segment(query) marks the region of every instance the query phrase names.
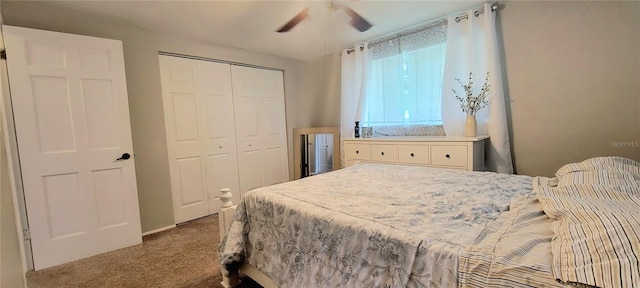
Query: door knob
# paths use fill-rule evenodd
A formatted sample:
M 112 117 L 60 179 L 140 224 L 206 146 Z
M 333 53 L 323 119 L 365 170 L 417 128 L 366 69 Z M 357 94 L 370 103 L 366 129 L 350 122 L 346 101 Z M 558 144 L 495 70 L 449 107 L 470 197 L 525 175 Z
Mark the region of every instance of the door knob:
M 128 153 L 123 153 L 121 157 L 116 159 L 116 161 L 122 160 L 126 160 L 130 158 L 132 156 Z

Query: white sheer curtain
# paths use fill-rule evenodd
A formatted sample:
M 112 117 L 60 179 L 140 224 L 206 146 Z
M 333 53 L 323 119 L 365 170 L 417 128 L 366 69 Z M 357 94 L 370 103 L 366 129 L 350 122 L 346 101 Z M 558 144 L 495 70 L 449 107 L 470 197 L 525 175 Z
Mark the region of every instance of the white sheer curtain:
M 351 53 L 346 49 L 342 51 L 341 60 L 341 120 L 340 137 L 345 138 L 354 137 L 354 133 L 355 121 L 362 121 L 363 113 L 363 109 L 366 104 L 366 93 L 368 82 L 368 73 L 370 65 L 368 43 L 364 43 L 355 46 Z M 340 148 L 340 165 L 344 168 L 344 147 Z M 341 140 L 341 146 L 343 145 Z
M 467 19 L 462 19 L 457 23 L 454 16 L 448 16 L 447 44 L 442 97 L 442 111 L 443 123 L 447 135 L 462 135 L 466 116 L 461 109 L 451 90 L 463 91 L 455 78 L 459 78 L 465 84 L 471 71 L 473 73 L 474 89 L 474 95 L 478 94 L 486 76 L 486 72 L 490 72 L 489 81 L 491 88 L 491 103 L 489 107 L 479 111 L 476 115 L 478 124 L 478 135 L 486 134 L 490 135 L 488 153 L 486 157 L 488 170 L 504 173 L 513 173 L 513 167 L 511 159 L 510 142 L 508 133 L 502 76 L 495 24 L 495 16 L 496 12 L 491 9 L 492 4 L 486 3 L 484 7 L 484 13 L 475 16 L 473 11 L 467 11 Z

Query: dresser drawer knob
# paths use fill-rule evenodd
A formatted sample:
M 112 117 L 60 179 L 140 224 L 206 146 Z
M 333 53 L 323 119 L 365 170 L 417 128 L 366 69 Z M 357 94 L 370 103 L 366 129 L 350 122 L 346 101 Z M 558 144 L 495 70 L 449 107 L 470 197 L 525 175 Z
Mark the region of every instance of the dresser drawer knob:
M 359 154 L 359 152 L 360 151 L 356 150 L 356 154 Z
M 384 156 L 384 152 L 381 152 L 381 155 Z
M 413 157 L 414 157 L 414 153 L 411 153 L 410 156 Z
M 449 159 L 452 157 L 448 154 L 447 154 L 444 156 L 448 159 Z

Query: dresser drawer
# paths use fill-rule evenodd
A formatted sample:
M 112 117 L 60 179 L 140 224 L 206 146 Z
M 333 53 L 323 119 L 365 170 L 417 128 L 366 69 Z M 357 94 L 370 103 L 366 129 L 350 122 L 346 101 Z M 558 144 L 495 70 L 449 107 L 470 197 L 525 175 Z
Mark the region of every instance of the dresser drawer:
M 398 162 L 397 151 L 397 145 L 391 144 L 371 144 L 371 160 L 375 161 L 384 162 Z
M 350 144 L 346 145 L 346 157 L 350 159 L 365 160 L 371 160 L 371 145 L 369 144 Z
M 468 166 L 467 146 L 459 145 L 461 146 L 451 145 L 431 145 L 431 164 L 438 166 L 464 167 Z
M 408 164 L 429 165 L 429 145 L 398 145 L 398 162 L 401 164 Z
M 343 139 L 345 167 L 365 163 L 378 163 L 434 167 L 446 168 L 451 169 L 484 171 L 484 143 L 488 136 L 472 137 L 450 136 L 408 136 L 404 137 L 383 137 Z

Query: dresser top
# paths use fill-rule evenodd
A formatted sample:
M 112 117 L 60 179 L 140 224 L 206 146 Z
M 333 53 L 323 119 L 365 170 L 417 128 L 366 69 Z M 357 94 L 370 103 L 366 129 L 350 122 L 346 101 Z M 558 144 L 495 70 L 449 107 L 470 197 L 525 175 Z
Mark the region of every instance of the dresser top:
M 488 135 L 480 135 L 476 137 L 450 136 L 385 136 L 365 138 L 343 138 L 343 140 L 348 141 L 384 141 L 409 142 L 413 141 L 420 142 L 475 142 L 490 138 Z

